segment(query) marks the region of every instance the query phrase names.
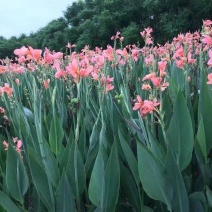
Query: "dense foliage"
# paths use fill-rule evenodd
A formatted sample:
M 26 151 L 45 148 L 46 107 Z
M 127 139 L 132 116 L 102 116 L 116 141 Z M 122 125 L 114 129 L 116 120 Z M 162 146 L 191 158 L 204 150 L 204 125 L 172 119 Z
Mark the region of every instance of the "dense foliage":
M 123 45 L 123 36 L 118 33 L 113 36 L 114 47 L 108 45 L 106 49 L 96 48 L 92 50 L 87 46 L 79 53 L 71 50 L 71 45 L 66 45 L 70 50 L 70 54 L 64 55 L 60 52 L 53 52 L 48 49 L 42 50 L 24 46 L 14 50 L 17 61 L 1 60 L 0 73 L 0 211 L 49 211 L 108 212 L 141 211 L 148 212 L 157 211 L 190 212 L 210 212 L 212 205 L 212 132 L 211 128 L 212 112 L 212 21 L 205 20 L 202 32 L 180 34 L 169 44 L 152 46 L 152 28 L 146 28 L 141 34 L 145 44 L 142 48 L 137 45 L 129 45 L 118 48 Z
M 0 58 L 4 58 L 7 56 L 13 57 L 13 49 L 25 45 L 30 45 L 36 48 L 44 49 L 47 47 L 52 50 L 65 52 L 65 43 L 69 42 L 77 45 L 77 50 L 80 51 L 85 45 L 89 45 L 93 48 L 99 46 L 105 48 L 107 44 L 111 44 L 110 37 L 118 31 L 120 31 L 125 38 L 124 45 L 127 44 L 139 43 L 143 46 L 142 40 L 139 34 L 140 30 L 148 26 L 154 28 L 153 36 L 154 34 L 155 43 L 163 43 L 171 39 L 179 33 L 187 32 L 189 31 L 193 32 L 200 29 L 202 20 L 211 19 L 212 17 L 212 1 L 208 0 L 191 0 L 187 1 L 183 0 L 141 0 L 81 0 L 75 2 L 64 11 L 64 17 L 54 20 L 44 27 L 36 32 L 32 33 L 28 36 L 23 34 L 18 37 L 12 37 L 8 40 L 0 36 Z

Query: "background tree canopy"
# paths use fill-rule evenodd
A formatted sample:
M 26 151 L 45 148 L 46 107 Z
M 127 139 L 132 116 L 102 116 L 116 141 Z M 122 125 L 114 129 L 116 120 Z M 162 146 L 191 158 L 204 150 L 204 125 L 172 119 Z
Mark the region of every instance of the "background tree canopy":
M 13 52 L 14 48 L 19 48 L 24 45 L 28 45 L 34 48 L 44 49 L 46 47 L 52 50 L 65 52 L 65 47 L 68 42 L 77 45 L 76 51 L 80 51 L 86 44 L 93 48 L 97 46 L 105 48 L 107 44 L 112 44 L 111 36 L 116 34 L 117 30 L 121 32 L 125 39 L 123 45 L 140 43 L 142 45 L 142 39 L 139 32 L 148 26 L 152 27 L 154 31 L 153 35 L 154 39 L 154 43 L 158 43 L 162 44 L 167 41 L 172 39 L 177 34 L 190 31 L 193 32 L 201 29 L 202 20 L 212 19 L 212 1 L 210 0 L 152 0 L 80 0 L 75 2 L 65 10 L 64 17 L 62 17 L 52 21 L 47 25 L 36 32 L 32 33 L 28 36 L 22 34 L 18 37 L 13 36 L 9 39 L 0 36 L 0 58 L 10 57 L 14 57 Z

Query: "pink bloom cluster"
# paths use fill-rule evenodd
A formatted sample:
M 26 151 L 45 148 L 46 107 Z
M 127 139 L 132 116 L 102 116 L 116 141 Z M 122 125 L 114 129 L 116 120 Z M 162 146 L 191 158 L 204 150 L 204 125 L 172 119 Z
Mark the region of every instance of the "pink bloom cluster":
M 13 90 L 9 85 L 10 84 L 6 83 L 5 82 L 4 87 L 1 87 L 0 85 L 0 95 L 4 95 L 5 92 L 10 98 L 12 96 Z
M 15 147 L 16 152 L 20 154 L 21 157 L 21 153 L 22 149 L 21 151 L 22 144 L 22 141 L 16 137 L 13 137 L 12 139 L 13 143 L 14 141 Z M 9 143 L 4 140 L 3 145 L 4 143 L 5 150 L 8 150 L 9 144 Z
M 159 102 L 158 103 L 156 98 L 155 97 L 153 101 L 148 100 L 144 100 L 144 102 L 141 97 L 138 94 L 137 99 L 137 101 L 134 106 L 133 109 L 134 110 L 139 110 L 140 113 L 142 117 L 144 117 L 149 113 L 151 113 L 157 109 L 155 107 L 161 104 Z

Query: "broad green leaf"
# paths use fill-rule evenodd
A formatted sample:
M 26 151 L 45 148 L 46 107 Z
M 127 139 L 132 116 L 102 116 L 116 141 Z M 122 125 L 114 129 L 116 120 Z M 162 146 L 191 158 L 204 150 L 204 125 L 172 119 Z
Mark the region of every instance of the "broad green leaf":
M 208 204 L 204 193 L 202 192 L 195 192 L 189 195 L 190 208 L 190 211 L 194 212 L 192 211 L 201 212 L 208 211 Z
M 28 118 L 26 119 L 30 120 L 33 124 L 34 118 L 32 111 L 25 107 L 23 107 L 24 115 Z
M 199 101 L 199 102 L 198 121 L 200 125 L 201 118 L 204 125 L 203 127 L 204 127 L 206 143 L 207 153 L 208 154 L 212 147 L 212 141 L 211 143 L 212 133 L 211 126 L 212 108 L 212 99 L 210 93 L 209 86 L 211 86 L 206 83 L 206 78 L 205 73 L 203 73 L 200 92 Z
M 144 207 L 144 212 L 154 212 L 154 210 L 152 208 L 145 206 Z
M 105 181 L 104 177 L 105 167 L 105 158 L 102 151 L 102 148 L 100 148 L 95 161 L 93 169 L 91 175 L 88 192 L 89 196 L 89 198 L 93 204 L 100 207 L 101 202 L 102 194 L 104 191 L 103 184 L 104 186 Z
M 167 183 L 168 181 L 173 187 L 173 192 L 172 207 L 173 211 L 182 212 L 189 212 L 189 204 L 188 197 L 186 191 L 185 185 L 178 165 L 171 147 L 169 145 L 168 147 L 168 151 L 165 166 Z
M 105 180 L 104 191 L 102 200 L 101 205 L 104 211 L 111 211 L 109 212 L 115 211 L 119 195 L 120 179 L 120 171 L 118 155 L 116 144 L 116 142 L 114 141 L 109 158 L 107 164 L 105 171 Z
M 147 129 L 148 137 L 148 144 L 149 148 L 151 151 L 155 156 L 155 158 L 156 156 L 158 160 L 163 161 L 164 161 L 165 157 L 165 153 L 160 143 L 159 142 L 152 133 L 148 126 L 145 128 Z
M 131 205 L 137 210 L 135 211 L 141 211 L 141 201 L 139 197 L 140 196 L 138 188 L 136 185 L 136 184 L 135 180 L 134 180 L 132 175 L 128 169 L 120 162 L 121 182 L 121 186 L 126 196 L 126 197 Z
M 169 211 L 173 210 L 172 209 L 171 202 L 170 198 L 171 198 L 172 189 L 169 184 L 168 186 L 166 180 L 164 173 L 165 169 L 165 168 L 164 164 L 155 157 L 149 149 L 148 149 L 143 145 L 139 143 L 137 143 L 138 167 L 139 173 L 139 174 L 142 185 L 144 190 L 147 194 L 150 197 L 156 200 L 159 200 L 166 204 Z
M 206 186 L 206 195 L 209 207 L 211 207 L 212 209 L 212 192 L 208 186 Z
M 35 186 L 40 196 L 40 198 L 45 205 L 49 211 L 55 211 L 53 210 L 54 206 L 54 199 L 51 198 L 51 189 L 53 189 L 49 187 L 50 183 L 49 185 L 48 179 L 43 167 L 42 166 L 36 158 L 35 154 L 31 151 L 30 150 L 29 159 L 30 169 L 34 186 Z
M 165 92 L 164 94 L 163 92 L 162 103 L 163 110 L 165 114 L 164 119 L 165 124 L 165 128 L 166 130 L 169 126 L 171 120 L 172 112 L 172 107 L 169 95 L 168 96 L 168 92 Z
M 71 189 L 72 187 L 73 194 L 76 200 L 79 198 L 85 187 L 85 171 L 82 157 L 80 152 L 78 148 L 78 144 L 75 142 L 73 142 L 69 156 L 67 164 L 66 171 L 67 177 L 70 183 Z
M 48 176 L 54 186 L 57 187 L 57 186 L 59 182 L 59 178 L 60 176 L 57 161 L 47 142 L 43 138 L 43 150 L 45 154 L 45 159 L 44 157 L 43 161 L 47 176 Z
M 78 144 L 79 144 L 78 146 L 82 156 L 83 160 L 84 162 L 87 154 L 88 149 L 87 147 L 87 143 L 86 132 L 87 134 L 85 124 L 84 122 L 81 127 L 81 129 L 79 133 L 79 140 Z
M 61 159 L 59 162 L 59 166 L 61 174 L 63 171 L 63 169 L 67 167 L 68 159 L 70 154 L 71 148 L 71 142 L 68 142 L 66 147 L 63 152 L 63 156 L 62 154 Z
M 200 121 L 197 134 L 197 140 L 201 149 L 202 155 L 203 153 L 205 164 L 207 160 L 207 153 L 206 140 L 205 135 L 204 124 L 202 119 L 201 117 Z
M 62 123 L 61 123 L 59 118 L 55 115 L 52 119 L 49 135 L 49 143 L 52 151 L 57 155 L 60 153 L 61 149 L 62 141 L 63 141 L 64 133 L 62 126 Z
M 184 70 L 181 69 L 177 67 L 176 63 L 174 62 L 172 66 L 171 73 L 171 78 L 175 84 L 178 88 L 178 90 L 183 90 L 185 86 L 185 77 Z
M 140 181 L 139 176 L 138 170 L 138 166 L 137 161 L 130 147 L 127 142 L 124 138 L 122 134 L 125 132 L 122 130 L 120 125 L 119 124 L 118 132 L 119 136 L 119 140 L 123 151 L 127 162 L 132 173 L 136 183 L 138 185 Z
M 5 194 L 1 191 L 0 192 L 0 204 L 6 211 L 11 212 L 9 211 L 14 212 L 12 211 L 17 212 L 21 211 L 11 199 Z
M 34 211 L 42 211 L 43 204 L 42 204 L 39 193 L 37 192 L 39 191 L 37 191 L 35 186 L 33 186 L 32 191 L 31 197 L 31 201 L 32 205 L 30 206 L 32 207 Z
M 85 167 L 86 173 L 90 171 L 94 164 L 96 157 L 98 153 L 99 145 L 99 135 L 100 131 L 98 125 L 98 121 L 99 123 L 98 119 L 97 119 L 93 127 L 91 135 L 89 139 L 89 146 L 86 160 Z
M 15 150 L 12 146 L 13 145 L 9 144 L 8 153 L 7 151 L 6 170 L 6 181 L 8 189 L 12 197 L 16 200 L 22 203 L 23 203 L 24 199 L 23 198 L 28 189 L 29 185 L 29 182 L 27 174 L 21 157 Z
M 65 172 L 64 172 L 59 183 L 56 193 L 56 211 L 61 212 L 66 212 L 71 211 L 69 212 L 74 212 L 76 211 L 74 198 L 72 192 L 70 185 L 68 181 L 68 179 Z
M 184 170 L 187 167 L 191 160 L 194 142 L 194 136 L 192 124 L 189 111 L 188 110 L 186 103 L 186 101 L 181 91 L 179 91 L 177 97 L 176 101 L 174 105 L 173 114 L 173 116 L 171 120 L 167 134 L 168 134 L 168 140 L 175 156 L 176 156 L 178 165 L 179 165 L 180 170 Z

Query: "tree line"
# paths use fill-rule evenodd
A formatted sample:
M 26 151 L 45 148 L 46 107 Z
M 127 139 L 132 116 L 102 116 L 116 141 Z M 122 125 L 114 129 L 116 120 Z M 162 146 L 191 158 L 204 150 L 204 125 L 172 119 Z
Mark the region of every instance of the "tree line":
M 96 46 L 105 48 L 107 44 L 112 44 L 111 36 L 116 34 L 119 30 L 124 38 L 123 45 L 134 44 L 143 45 L 143 42 L 140 33 L 144 28 L 149 26 L 153 28 L 153 35 L 155 44 L 159 43 L 162 44 L 167 41 L 172 40 L 173 37 L 180 33 L 191 31 L 201 30 L 202 20 L 212 19 L 212 0 L 124 0 L 78 0 L 66 8 L 62 17 L 55 19 L 39 30 L 28 35 L 22 34 L 19 37 L 13 36 L 7 39 L 0 35 L 0 58 L 10 57 L 14 57 L 13 52 L 14 48 L 19 48 L 24 45 L 32 46 L 34 48 L 45 49 L 46 46 L 51 50 L 66 52 L 66 43 L 76 44 L 76 51 L 80 51 L 85 45 L 89 45 L 91 49 L 96 47 Z

